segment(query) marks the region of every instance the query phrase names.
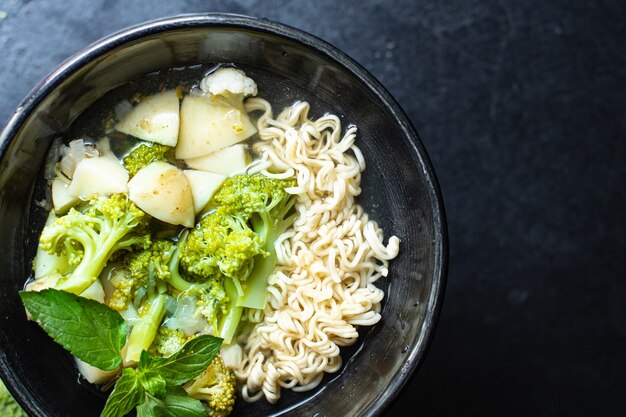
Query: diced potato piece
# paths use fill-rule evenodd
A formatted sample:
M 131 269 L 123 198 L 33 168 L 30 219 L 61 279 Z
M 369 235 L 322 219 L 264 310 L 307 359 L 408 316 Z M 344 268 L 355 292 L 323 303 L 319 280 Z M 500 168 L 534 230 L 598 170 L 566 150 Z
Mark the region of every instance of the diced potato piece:
M 176 149 L 176 159 L 182 159 L 195 158 L 206 155 L 245 140 L 257 131 L 244 111 L 228 105 L 222 100 L 215 100 L 202 96 L 186 96 L 182 102 L 179 140 Z
M 190 185 L 194 201 L 195 213 L 199 213 L 206 205 L 210 200 L 222 183 L 226 177 L 223 175 L 213 173 L 194 170 L 185 170 L 184 173 L 186 176 Z
M 80 294 L 80 296 L 89 299 L 100 302 L 100 303 L 104 303 L 105 292 L 102 284 L 100 280 L 96 279 L 93 284 Z
M 67 189 L 69 194 L 82 199 L 86 199 L 95 194 L 100 195 L 107 195 L 126 192 L 129 175 L 127 171 L 119 161 L 113 157 L 109 156 L 86 158 L 78 163 L 71 182 Z
M 236 343 L 228 345 L 224 344 L 221 345 L 220 354 L 226 367 L 232 369 L 236 369 L 242 361 L 243 355 L 242 348 Z
M 53 180 L 52 185 L 52 197 L 54 210 L 58 213 L 61 214 L 65 213 L 68 209 L 77 203 L 80 199 L 73 195 L 68 192 L 68 186 L 70 185 L 58 177 Z
M 188 181 L 183 171 L 172 165 L 164 162 L 156 161 L 141 169 L 128 183 L 129 198 L 140 208 L 150 215 L 164 222 L 176 225 L 182 225 L 186 227 L 193 227 L 195 213 L 192 192 Z
M 196 158 L 185 159 L 186 164 L 191 168 L 198 170 L 220 174 L 228 176 L 236 172 L 244 171 L 247 165 L 248 159 L 248 154 L 244 145 L 237 144 L 210 154 Z
M 58 273 L 50 273 L 50 274 L 42 276 L 33 281 L 29 282 L 25 287 L 25 291 L 31 291 L 38 292 L 54 287 L 57 283 L 62 277 L 62 275 Z
M 48 275 L 65 273 L 69 267 L 67 256 L 63 255 L 50 254 L 46 251 L 38 247 L 36 255 L 33 261 L 33 269 L 35 280 Z M 51 211 L 46 221 L 45 226 L 49 226 L 55 221 L 57 216 L 54 211 Z
M 154 142 L 169 146 L 176 146 L 178 138 L 180 119 L 180 105 L 178 96 L 176 90 L 167 90 L 167 91 L 147 97 L 138 104 L 117 123 L 115 129 L 121 132 L 143 140 Z
M 38 249 L 36 256 L 33 262 L 34 274 L 35 279 L 39 279 L 39 278 L 52 273 L 60 273 L 68 269 L 68 263 L 67 256 L 65 255 L 50 254 L 42 249 Z
M 104 371 L 89 364 L 75 357 L 75 361 L 79 372 L 86 380 L 93 384 L 101 384 L 106 382 L 113 378 L 119 371 L 118 370 L 108 371 Z

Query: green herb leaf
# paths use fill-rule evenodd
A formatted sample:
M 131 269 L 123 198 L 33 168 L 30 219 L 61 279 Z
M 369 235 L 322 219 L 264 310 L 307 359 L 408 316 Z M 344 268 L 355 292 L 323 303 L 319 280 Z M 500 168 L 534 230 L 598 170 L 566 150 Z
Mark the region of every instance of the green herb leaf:
M 126 340 L 126 325 L 119 313 L 96 301 L 91 300 L 66 292 L 53 289 L 47 289 L 40 292 L 20 291 L 20 296 L 24 305 L 35 321 L 58 343 L 75 356 L 87 363 L 106 371 L 117 369 L 122 363 L 120 352 Z
M 171 356 L 166 358 L 153 356 L 146 353 L 141 355 L 139 363 L 139 368 L 149 376 L 156 374 L 161 376 L 168 385 L 180 385 L 196 377 L 207 368 L 219 351 L 223 339 L 207 335 L 202 335 L 187 342 L 178 352 Z
M 145 401 L 145 392 L 134 369 L 130 368 L 124 368 L 121 378 L 117 381 L 115 386 L 108 398 L 104 409 L 101 414 L 101 417 L 123 417 L 132 410 L 135 406 L 139 405 Z
M 146 391 L 156 398 L 163 399 L 166 395 L 166 382 L 161 375 L 150 373 L 143 372 L 143 370 L 139 370 L 139 374 L 140 382 Z M 145 351 L 141 352 L 144 353 Z
M 160 400 L 147 394 L 145 400 L 137 409 L 137 417 L 207 417 L 207 412 L 201 402 L 188 396 L 183 387 L 168 387 L 166 396 L 164 400 Z

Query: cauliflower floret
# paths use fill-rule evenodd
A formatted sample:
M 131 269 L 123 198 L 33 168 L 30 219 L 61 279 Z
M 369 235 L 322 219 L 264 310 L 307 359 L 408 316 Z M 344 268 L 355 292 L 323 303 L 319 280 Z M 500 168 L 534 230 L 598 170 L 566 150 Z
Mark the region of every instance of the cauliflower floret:
M 241 70 L 233 68 L 226 67 L 220 68 L 203 78 L 200 84 L 201 91 L 215 95 L 243 94 L 243 96 L 257 95 L 257 88 L 256 83 Z

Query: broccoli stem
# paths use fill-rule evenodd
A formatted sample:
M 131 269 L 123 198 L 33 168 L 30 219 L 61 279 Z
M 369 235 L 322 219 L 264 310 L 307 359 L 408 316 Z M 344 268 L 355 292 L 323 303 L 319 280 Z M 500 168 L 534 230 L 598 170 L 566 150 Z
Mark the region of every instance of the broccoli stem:
M 243 284 L 244 292 L 242 296 L 238 298 L 237 306 L 258 309 L 264 309 L 267 296 L 267 281 L 269 277 L 274 271 L 277 261 L 276 252 L 274 246 L 277 239 L 292 225 L 295 218 L 295 213 L 286 218 L 283 218 L 293 205 L 295 199 L 291 198 L 279 208 L 278 215 L 282 216 L 280 220 L 270 227 L 270 218 L 260 217 L 261 221 L 253 221 L 254 230 L 264 234 L 265 240 L 265 250 L 269 255 L 265 256 L 257 255 L 254 260 L 254 266 L 249 276 Z
M 233 280 L 229 278 L 224 278 L 224 289 L 229 299 L 229 301 L 226 307 L 227 313 L 220 319 L 219 326 L 220 331 L 218 336 L 223 339 L 225 344 L 230 344 L 235 334 L 242 315 L 243 308 L 238 306 L 237 303 L 239 296 Z
M 170 273 L 167 279 L 168 282 L 172 287 L 181 292 L 191 293 L 202 289 L 206 289 L 210 288 L 211 284 L 210 282 L 200 283 L 192 283 L 187 281 L 181 276 L 179 272 L 180 256 L 180 249 L 176 247 L 173 254 L 169 265 L 169 269 Z
M 264 309 L 266 301 L 267 289 L 267 280 L 274 270 L 276 265 L 277 257 L 273 247 L 268 256 L 264 257 L 260 255 L 256 255 L 253 269 L 247 280 L 243 284 L 244 292 L 242 296 L 237 299 L 237 307 L 245 307 L 257 309 Z
M 151 299 L 148 309 L 132 329 L 128 342 L 125 358 L 125 363 L 129 364 L 138 362 L 142 351 L 147 350 L 153 342 L 164 315 L 165 309 L 166 294 L 158 294 Z
M 84 252 L 84 258 L 75 270 L 71 274 L 68 279 L 57 286 L 57 289 L 73 293 L 79 295 L 93 284 L 100 274 L 105 266 L 110 256 L 111 252 L 120 239 L 122 239 L 129 230 L 125 228 L 114 228 L 100 245 L 95 248 L 91 247 L 94 245 L 83 242 Z

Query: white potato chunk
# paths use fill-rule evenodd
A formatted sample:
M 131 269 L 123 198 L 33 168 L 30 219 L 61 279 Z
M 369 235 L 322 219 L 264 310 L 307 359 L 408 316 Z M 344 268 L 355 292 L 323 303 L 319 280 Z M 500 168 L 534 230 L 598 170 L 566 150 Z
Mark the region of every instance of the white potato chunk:
M 50 273 L 50 274 L 42 276 L 33 281 L 28 282 L 23 290 L 27 291 L 31 291 L 38 292 L 51 288 L 55 287 L 58 282 L 62 277 L 62 275 L 58 273 Z
M 228 176 L 234 173 L 244 171 L 247 165 L 248 159 L 248 154 L 244 145 L 240 144 L 236 144 L 210 154 L 196 158 L 185 159 L 186 164 L 191 168 L 198 170 L 220 174 Z
M 96 279 L 93 284 L 80 294 L 80 296 L 89 299 L 100 302 L 100 303 L 104 303 L 105 294 L 103 285 L 99 279 Z
M 243 353 L 241 347 L 236 343 L 232 343 L 234 344 L 228 345 L 222 344 L 220 351 L 220 356 L 222 357 L 224 364 L 227 368 L 233 369 L 237 369 L 243 358 Z
M 54 273 L 60 273 L 66 271 L 69 266 L 67 256 L 63 255 L 51 254 L 44 250 L 38 248 L 37 253 L 33 262 L 34 275 L 35 279 Z
M 221 185 L 226 177 L 223 175 L 195 170 L 185 170 L 184 173 L 186 176 L 190 185 L 194 201 L 195 213 L 199 213 L 207 204 Z
M 128 183 L 129 197 L 137 206 L 150 215 L 164 222 L 176 225 L 182 225 L 186 227 L 193 227 L 195 215 L 193 197 L 190 185 L 183 171 L 172 165 L 164 162 L 156 161 L 139 170 L 135 176 Z
M 52 190 L 52 197 L 54 210 L 58 213 L 61 214 L 65 213 L 68 209 L 81 200 L 68 192 L 68 188 L 69 184 L 58 177 L 53 180 L 51 188 Z
M 75 357 L 75 361 L 79 372 L 86 380 L 93 384 L 101 384 L 106 382 L 113 378 L 119 371 L 117 370 L 109 371 L 105 371 L 95 367 Z
M 69 266 L 68 260 L 66 255 L 51 254 L 39 247 L 38 246 L 36 255 L 33 261 L 33 266 L 34 276 L 36 280 L 47 275 L 64 273 L 68 270 Z M 51 211 L 48 216 L 45 225 L 46 227 L 52 225 L 55 221 L 57 217 L 54 211 Z
M 169 146 L 176 146 L 178 138 L 180 119 L 180 109 L 179 98 L 176 90 L 167 90 L 167 91 L 146 97 L 123 117 L 117 124 L 115 129 L 121 132 L 143 140 L 154 142 Z
M 182 159 L 195 158 L 206 155 L 240 142 L 254 134 L 256 130 L 243 110 L 232 106 L 225 100 L 213 100 L 206 96 L 186 96 L 182 102 L 179 140 L 176 149 L 176 159 Z
M 127 183 L 129 178 L 129 174 L 122 164 L 116 158 L 109 156 L 86 158 L 78 163 L 71 182 L 67 189 L 69 194 L 82 199 L 86 199 L 93 195 L 107 195 L 127 192 Z

